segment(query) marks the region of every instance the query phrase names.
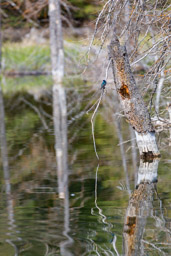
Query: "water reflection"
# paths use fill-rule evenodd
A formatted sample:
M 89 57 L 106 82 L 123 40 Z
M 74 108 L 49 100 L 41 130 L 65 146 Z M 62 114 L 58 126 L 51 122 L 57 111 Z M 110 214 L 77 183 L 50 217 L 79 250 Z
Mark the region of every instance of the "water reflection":
M 67 143 L 70 141 L 68 158 L 65 163 L 70 166 L 63 169 L 62 176 L 58 175 L 54 146 L 53 120 L 45 116 L 46 121 L 50 129 L 45 130 L 41 121 L 34 110 L 22 103 L 22 108 L 18 99 L 11 100 L 6 106 L 6 115 L 7 133 L 10 167 L 10 172 L 7 164 L 3 163 L 3 156 L 1 157 L 5 172 L 3 172 L 6 194 L 1 193 L 1 202 L 2 209 L 0 225 L 1 234 L 0 241 L 0 255 L 7 256 L 14 255 L 25 256 L 64 255 L 118 255 L 148 255 L 170 255 L 170 215 L 169 210 L 170 198 L 168 181 L 170 176 L 168 164 L 162 160 L 159 166 L 159 180 L 157 184 L 157 176 L 158 160 L 148 163 L 141 161 L 138 172 L 136 165 L 137 159 L 136 152 L 127 151 L 128 147 L 134 150 L 133 144 L 125 145 L 124 141 L 130 139 L 129 129 L 120 118 L 119 123 L 109 122 L 101 115 L 97 115 L 95 131 L 97 139 L 97 147 L 100 158 L 100 166 L 96 169 L 96 160 L 91 138 L 91 126 L 86 114 L 77 124 L 70 125 Z M 52 117 L 52 107 L 39 102 L 46 101 L 46 98 L 35 100 L 25 94 L 26 99 L 38 108 L 42 107 Z M 118 186 L 120 182 L 126 184 L 125 188 Z M 162 198 L 159 199 L 157 187 Z M 74 140 L 70 140 L 75 133 Z M 4 159 L 8 159 L 7 152 Z M 18 105 L 14 108 L 16 100 Z M 51 97 L 48 102 L 53 102 Z M 9 111 L 8 105 L 12 106 Z M 134 177 L 136 182 L 134 187 Z M 23 149 L 22 153 L 18 154 Z
M 118 238 L 116 227 L 112 223 L 109 218 L 104 212 L 104 207 L 98 206 L 98 178 L 99 164 L 97 167 L 95 177 L 95 200 L 94 202 L 95 208 L 90 209 L 93 216 L 98 216 L 98 222 L 101 223 L 102 232 L 106 234 L 106 238 L 112 237 L 110 241 L 98 243 L 99 236 L 98 229 L 91 233 L 91 238 L 89 235 L 89 240 L 92 244 L 91 253 L 95 252 L 98 255 L 113 255 L 136 256 L 147 255 L 148 253 L 152 253 L 152 255 L 168 255 L 168 246 L 170 243 L 170 230 L 166 227 L 166 223 L 163 211 L 162 201 L 159 198 L 157 190 L 157 183 L 158 181 L 157 174 L 159 159 L 154 159 L 148 162 L 141 159 L 138 174 L 136 188 L 132 193 L 129 199 L 128 206 L 125 215 L 123 234 L 123 246 L 122 253 L 118 247 L 117 237 Z M 161 237 L 163 236 L 167 237 L 167 242 Z M 159 209 L 155 208 L 158 203 Z M 111 248 L 110 243 L 111 243 L 113 248 Z M 96 207 L 97 211 L 94 211 Z
M 138 178 L 137 187 L 131 195 L 126 213 L 124 225 L 124 230 L 123 234 L 124 240 L 124 255 L 129 256 L 144 255 L 146 250 L 144 244 L 147 242 L 143 238 L 146 226 L 147 221 L 147 217 L 154 217 L 153 204 L 153 200 L 154 194 L 156 190 L 157 175 L 158 163 L 159 159 L 155 159 L 151 162 L 145 162 L 142 160 L 140 161 L 140 165 L 138 173 Z M 154 248 L 153 244 L 152 245 Z
M 62 202 L 64 206 L 63 208 L 64 223 L 63 234 L 65 238 L 67 239 L 61 242 L 60 243 L 60 251 L 62 256 L 72 256 L 73 254 L 69 251 L 69 247 L 73 244 L 73 240 L 69 234 L 70 230 L 70 213 L 69 198 L 69 194 L 68 175 L 68 168 L 64 169 L 63 170 L 63 179 L 60 179 L 62 178 L 58 176 L 58 182 L 60 190 L 59 191 L 59 197 L 63 199 L 63 202 Z
M 61 198 L 65 198 L 65 187 L 68 183 L 67 184 L 68 174 L 68 153 L 67 128 L 67 112 L 66 99 L 66 95 L 65 88 L 59 85 L 54 84 L 53 89 L 53 111 L 54 129 L 55 143 L 56 161 L 57 167 L 58 185 L 59 197 Z
M 3 96 L 1 86 L 0 84 L 0 136 L 1 152 L 1 156 L 3 169 L 3 173 L 5 186 L 6 199 L 7 205 L 8 227 L 7 237 L 6 242 L 11 245 L 14 249 L 15 253 L 13 254 L 16 256 L 18 256 L 18 249 L 15 243 L 12 238 L 13 236 L 14 238 L 14 240 L 20 240 L 20 239 L 17 235 L 16 227 L 15 222 L 14 211 L 13 204 L 14 204 L 11 191 L 10 175 L 8 159 L 8 155 L 6 137 L 5 117 L 4 109 Z
M 122 164 L 125 175 L 126 187 L 127 190 L 129 195 L 131 194 L 130 186 L 129 181 L 128 170 L 127 166 L 126 157 L 125 151 L 123 143 L 124 142 L 123 137 L 121 131 L 121 124 L 119 119 L 115 119 L 115 123 L 117 134 L 119 139 L 119 143 L 120 149 L 122 160 Z
M 95 206 L 98 210 L 98 214 L 99 214 L 101 218 L 101 222 L 104 223 L 105 226 L 104 226 L 103 230 L 108 233 L 111 234 L 112 237 L 111 242 L 113 246 L 114 251 L 117 255 L 118 256 L 119 256 L 118 249 L 117 251 L 116 244 L 117 236 L 113 233 L 111 231 L 112 225 L 109 225 L 111 224 L 107 222 L 107 215 L 106 217 L 103 213 L 103 210 L 98 206 L 97 201 L 97 187 L 98 177 L 99 163 L 96 170 L 95 183 Z M 111 249 L 108 248 L 107 250 L 103 249 L 102 248 L 102 247 L 96 244 L 95 245 L 95 250 L 98 255 L 100 255 L 100 251 L 102 250 L 106 255 L 109 255 L 109 253 L 112 255 L 114 255 Z M 94 212 L 92 211 L 91 211 L 92 213 Z M 100 247 L 99 249 L 97 248 Z
M 19 255 L 19 251 L 17 246 L 16 243 L 17 241 L 21 241 L 22 239 L 17 235 L 18 231 L 16 229 L 15 219 L 14 212 L 14 206 L 13 208 L 14 203 L 12 198 L 11 189 L 10 179 L 9 178 L 7 179 L 4 177 L 5 183 L 6 199 L 7 203 L 7 207 L 8 223 L 8 230 L 7 236 L 10 238 L 6 239 L 6 242 L 9 243 L 14 249 L 14 256 L 18 256 Z M 3 176 L 6 176 L 10 174 L 9 173 L 7 173 Z

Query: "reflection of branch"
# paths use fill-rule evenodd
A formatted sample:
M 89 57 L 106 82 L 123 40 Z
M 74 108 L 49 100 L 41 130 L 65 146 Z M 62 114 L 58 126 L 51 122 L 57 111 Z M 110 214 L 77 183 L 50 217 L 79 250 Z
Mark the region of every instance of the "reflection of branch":
M 18 255 L 19 252 L 17 247 L 11 240 L 7 239 L 6 238 L 6 242 L 10 244 L 14 249 L 15 251 L 15 255 L 13 256 L 18 256 L 19 254 Z
M 98 206 L 97 201 L 97 185 L 98 177 L 99 163 L 96 169 L 95 184 L 95 206 L 98 210 L 99 214 L 101 217 L 102 222 L 105 224 L 105 229 L 103 229 L 107 232 L 109 232 L 110 224 L 106 222 L 107 217 L 102 213 L 102 209 Z M 91 239 L 89 240 L 92 242 L 96 249 L 95 250 L 97 254 L 98 255 L 102 255 L 98 253 L 98 248 L 106 254 L 104 255 L 110 255 L 106 252 L 109 251 L 112 256 L 113 254 L 113 252 L 107 248 L 107 251 L 104 249 L 98 244 L 98 245 Z M 117 238 L 115 234 L 113 237 L 112 243 L 113 247 L 113 248 L 117 255 L 118 256 L 119 256 L 119 254 L 116 247 L 116 240 Z M 91 212 L 93 215 L 93 209 L 92 207 Z
M 117 238 L 116 235 L 115 235 L 112 242 L 113 247 L 115 252 L 116 252 L 117 256 L 119 256 L 119 254 L 116 247 L 116 242 Z
M 99 212 L 99 214 L 102 218 L 102 222 L 107 225 L 109 224 L 106 222 L 106 216 L 102 213 L 102 209 L 97 205 L 97 182 L 98 178 L 97 174 L 98 176 L 99 165 L 99 163 L 96 170 L 95 185 L 95 205 Z
M 21 99 L 24 103 L 30 107 L 37 113 L 39 117 L 42 122 L 43 125 L 46 130 L 48 130 L 49 129 L 47 124 L 44 118 L 41 114 L 38 108 L 32 104 L 23 97 L 21 98 L 23 99 Z
M 161 253 L 163 254 L 161 255 L 166 255 L 162 250 L 154 245 L 154 244 L 142 239 L 142 242 L 147 244 L 151 246 L 155 249 Z
M 118 100 L 116 96 L 116 94 L 114 94 L 112 98 L 112 101 L 108 96 L 107 102 L 109 103 L 109 107 L 107 104 L 107 106 L 112 112 L 112 118 L 116 128 L 116 130 L 118 137 L 119 141 L 118 146 L 120 146 L 120 150 L 122 159 L 122 165 L 124 170 L 126 183 L 126 189 L 129 195 L 131 194 L 130 186 L 129 181 L 128 171 L 126 159 L 125 153 L 124 144 L 131 141 L 132 139 L 131 137 L 131 140 L 124 141 L 123 138 L 121 131 L 121 122 L 119 117 L 119 113 L 115 111 L 113 114 L 113 109 L 115 109 L 114 102 L 118 107 L 119 103 Z M 117 111 L 121 110 L 117 108 Z M 135 145 L 135 143 L 132 144 Z M 134 141 L 134 138 L 133 139 Z
M 95 139 L 94 130 L 94 120 L 96 113 L 98 109 L 103 96 L 103 91 L 102 91 L 96 107 L 91 118 L 92 130 L 93 143 L 96 156 L 99 161 L 99 157 L 97 152 Z

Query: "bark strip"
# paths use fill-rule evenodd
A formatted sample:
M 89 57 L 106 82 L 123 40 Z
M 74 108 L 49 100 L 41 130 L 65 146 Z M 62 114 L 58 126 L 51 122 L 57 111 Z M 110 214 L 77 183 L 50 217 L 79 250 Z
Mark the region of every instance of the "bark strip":
M 130 66 L 127 51 L 125 46 L 121 46 L 118 39 L 115 35 L 109 46 L 109 57 L 112 61 L 111 62 L 114 80 L 117 92 L 119 96 L 120 101 L 126 117 L 136 133 L 136 138 L 140 153 L 142 155 L 149 152 L 156 156 L 156 155 L 160 155 L 156 142 L 155 133 L 153 125 L 152 125 L 149 113 L 137 86 Z

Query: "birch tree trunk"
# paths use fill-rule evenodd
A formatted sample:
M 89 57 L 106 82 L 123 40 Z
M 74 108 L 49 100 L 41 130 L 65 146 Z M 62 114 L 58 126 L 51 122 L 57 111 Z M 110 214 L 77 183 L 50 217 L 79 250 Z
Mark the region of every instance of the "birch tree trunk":
M 49 24 L 50 31 L 50 38 L 51 58 L 53 83 L 53 116 L 54 126 L 55 144 L 55 148 L 57 164 L 58 185 L 59 191 L 59 197 L 64 199 L 65 195 L 65 172 L 67 172 L 67 116 L 66 97 L 65 90 L 62 85 L 63 81 L 64 73 L 64 54 L 63 43 L 62 24 L 61 19 L 60 0 L 49 0 L 49 11 L 50 25 Z
M 145 156 L 143 155 L 149 154 L 155 156 L 159 156 L 160 154 L 157 146 L 154 128 L 151 122 L 150 116 L 137 86 L 132 72 L 130 66 L 126 48 L 125 46 L 121 46 L 118 38 L 114 35 L 112 40 L 109 46 L 109 57 L 112 61 L 111 62 L 115 86 L 123 109 L 126 117 L 131 125 L 135 131 L 137 144 L 139 149 L 140 155 Z

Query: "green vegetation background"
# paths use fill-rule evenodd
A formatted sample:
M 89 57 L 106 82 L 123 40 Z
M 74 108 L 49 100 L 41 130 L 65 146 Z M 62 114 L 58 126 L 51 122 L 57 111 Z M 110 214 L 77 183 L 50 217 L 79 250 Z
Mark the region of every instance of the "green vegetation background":
M 4 1 L 2 3 L 2 10 L 3 24 L 4 28 L 13 27 L 29 27 L 33 25 L 30 21 L 36 22 L 40 26 L 46 26 L 48 23 L 48 1 L 44 0 L 40 2 L 33 0 L 27 0 L 27 5 L 25 0 L 14 0 L 15 7 L 10 3 L 12 2 Z M 97 14 L 100 10 L 103 3 L 99 1 L 95 0 L 69 0 L 63 2 L 62 7 L 62 15 L 66 16 L 72 22 L 73 22 L 75 26 L 81 26 L 84 22 L 89 21 L 96 18 Z M 68 4 L 66 9 L 65 7 L 66 5 L 64 3 Z

